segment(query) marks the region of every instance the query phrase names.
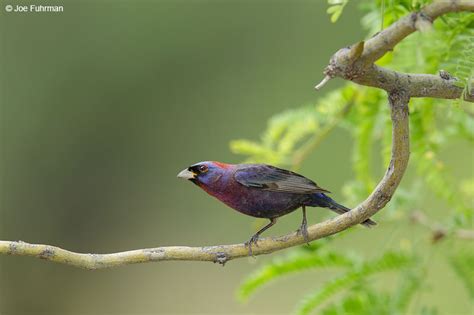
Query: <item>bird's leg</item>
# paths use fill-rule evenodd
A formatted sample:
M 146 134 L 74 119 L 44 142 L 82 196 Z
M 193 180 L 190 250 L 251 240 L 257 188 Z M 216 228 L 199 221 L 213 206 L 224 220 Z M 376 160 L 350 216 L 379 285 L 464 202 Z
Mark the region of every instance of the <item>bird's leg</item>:
M 297 231 L 297 234 L 302 234 L 306 243 L 309 245 L 310 240 L 309 239 L 307 228 L 306 210 L 304 204 L 302 207 L 303 217 L 303 219 L 300 227 Z
M 260 235 L 266 230 L 275 224 L 277 220 L 276 218 L 271 218 L 270 221 L 270 223 L 265 226 L 252 236 L 249 241 L 244 244 L 249 247 L 249 256 L 253 256 L 252 249 L 252 243 L 254 243 L 258 248 L 257 242 L 259 238 Z

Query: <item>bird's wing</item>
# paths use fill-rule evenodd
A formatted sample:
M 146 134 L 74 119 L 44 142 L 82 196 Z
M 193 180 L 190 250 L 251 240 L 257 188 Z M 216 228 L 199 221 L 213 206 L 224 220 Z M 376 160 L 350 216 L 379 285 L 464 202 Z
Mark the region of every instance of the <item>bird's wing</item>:
M 308 194 L 320 192 L 330 192 L 320 187 L 314 182 L 308 179 L 303 176 L 293 172 L 268 165 L 260 164 L 241 165 L 234 173 L 234 179 L 239 183 L 247 187 L 278 192 L 285 192 L 301 194 Z

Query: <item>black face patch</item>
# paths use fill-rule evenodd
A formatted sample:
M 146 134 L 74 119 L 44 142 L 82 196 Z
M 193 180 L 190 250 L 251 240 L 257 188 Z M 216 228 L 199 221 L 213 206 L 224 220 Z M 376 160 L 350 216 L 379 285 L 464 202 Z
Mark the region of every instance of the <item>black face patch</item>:
M 187 169 L 197 175 L 199 175 L 205 173 L 208 171 L 208 167 L 207 166 L 203 164 L 201 164 L 197 165 L 191 166 Z

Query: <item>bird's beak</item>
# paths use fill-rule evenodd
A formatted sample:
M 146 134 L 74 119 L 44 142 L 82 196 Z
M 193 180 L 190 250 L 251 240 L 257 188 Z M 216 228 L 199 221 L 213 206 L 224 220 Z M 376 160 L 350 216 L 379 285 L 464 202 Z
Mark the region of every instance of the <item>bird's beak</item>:
M 192 179 L 196 178 L 196 174 L 194 172 L 187 170 L 189 169 L 184 169 L 176 176 L 179 178 L 188 179 Z

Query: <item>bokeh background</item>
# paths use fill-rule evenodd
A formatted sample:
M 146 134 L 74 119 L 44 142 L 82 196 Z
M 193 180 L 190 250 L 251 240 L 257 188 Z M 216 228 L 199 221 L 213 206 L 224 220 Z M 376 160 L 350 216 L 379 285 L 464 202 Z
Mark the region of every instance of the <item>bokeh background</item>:
M 233 0 L 229 1 L 182 0 L 178 1 L 75 1 L 47 2 L 64 6 L 64 13 L 6 13 L 3 9 L 6 4 L 32 4 L 28 2 L 2 0 L 0 18 L 0 98 L 0 180 L 0 239 L 52 244 L 75 251 L 101 253 L 167 245 L 207 245 L 243 242 L 253 234 L 257 225 L 254 219 L 238 214 L 206 195 L 191 184 L 176 178 L 177 172 L 193 163 L 204 160 L 238 162 L 242 159 L 229 151 L 229 141 L 238 138 L 256 139 L 270 116 L 282 110 L 314 102 L 319 96 L 312 88 L 322 77 L 322 70 L 335 50 L 365 37 L 359 23 L 361 16 L 353 0 L 337 24 L 332 24 L 326 14 L 327 2 L 314 0 L 262 1 Z M 330 278 L 331 272 L 322 272 L 290 277 L 263 291 L 245 305 L 236 301 L 235 292 L 242 279 L 270 257 L 262 257 L 236 260 L 224 266 L 193 262 L 169 262 L 137 265 L 92 272 L 24 257 L 0 257 L 0 314 L 288 314 L 305 291 Z M 351 140 L 343 130 L 335 130 L 304 164 L 301 172 L 332 191 L 335 199 L 342 199 L 340 188 L 352 175 L 350 155 Z M 449 267 L 437 260 L 435 251 L 431 254 L 431 285 L 418 299 L 438 307 L 445 314 L 468 314 L 471 309 L 466 293 Z M 369 232 L 363 229 L 340 241 L 341 250 L 376 254 L 378 249 L 393 245 L 393 232 L 412 240 L 420 228 L 408 226 L 399 227 L 381 222 L 379 228 Z M 472 175 L 473 169 L 456 169 L 457 159 L 473 157 L 473 151 L 458 142 L 442 156 L 455 173 Z M 300 213 L 283 218 L 268 234 L 282 234 L 296 229 L 300 221 Z M 313 210 L 308 217 L 312 223 L 331 215 L 323 210 Z M 343 83 L 335 80 L 324 88 L 328 90 Z M 383 286 L 390 287 L 397 279 L 387 278 Z M 428 240 L 420 239 L 421 243 L 429 247 Z

